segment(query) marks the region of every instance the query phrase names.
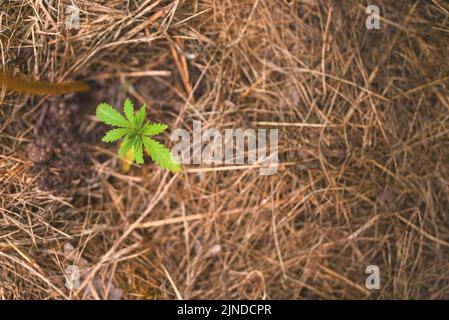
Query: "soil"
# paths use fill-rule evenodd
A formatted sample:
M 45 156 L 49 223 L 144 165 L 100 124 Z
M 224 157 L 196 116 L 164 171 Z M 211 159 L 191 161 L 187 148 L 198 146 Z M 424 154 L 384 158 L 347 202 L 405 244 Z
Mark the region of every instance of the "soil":
M 44 107 L 46 111 L 41 119 L 40 124 L 36 126 L 36 138 L 28 145 L 27 150 L 28 158 L 32 163 L 31 174 L 38 175 L 38 184 L 41 189 L 62 191 L 72 183 L 78 183 L 92 175 L 89 157 L 89 150 L 83 144 L 83 138 L 78 129 L 82 117 L 79 116 L 79 103 L 73 97 L 66 100 L 63 99 L 51 100 L 45 103 Z

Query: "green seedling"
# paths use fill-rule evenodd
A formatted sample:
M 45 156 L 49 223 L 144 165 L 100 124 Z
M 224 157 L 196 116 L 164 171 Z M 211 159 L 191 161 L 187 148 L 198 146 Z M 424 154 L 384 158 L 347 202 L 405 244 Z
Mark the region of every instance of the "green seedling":
M 165 124 L 145 122 L 146 114 L 146 105 L 142 106 L 138 111 L 134 112 L 133 103 L 127 98 L 124 103 L 124 116 L 119 113 L 115 108 L 106 103 L 99 104 L 96 110 L 96 117 L 105 124 L 112 126 L 117 127 L 107 132 L 102 139 L 103 142 L 114 142 L 122 139 L 119 150 L 119 155 L 131 162 L 135 161 L 138 165 L 144 163 L 143 151 L 145 150 L 155 163 L 162 168 L 175 172 L 181 171 L 180 165 L 170 151 L 164 145 L 153 139 L 151 137 L 159 134 L 163 132 L 169 127 Z

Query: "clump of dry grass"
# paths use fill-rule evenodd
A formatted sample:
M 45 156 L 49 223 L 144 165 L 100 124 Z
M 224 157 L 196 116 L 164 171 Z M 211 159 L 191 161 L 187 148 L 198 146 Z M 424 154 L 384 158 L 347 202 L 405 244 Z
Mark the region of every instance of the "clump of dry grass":
M 72 1 L 81 8 L 81 29 L 69 31 L 63 27 L 64 1 L 19 1 L 0 4 L 1 51 L 3 68 L 15 68 L 32 78 L 53 81 L 84 78 L 93 81 L 94 89 L 89 95 L 47 98 L 1 93 L 0 158 L 0 298 L 186 298 L 277 299 L 326 298 L 447 298 L 449 294 L 449 221 L 446 209 L 449 205 L 448 96 L 449 70 L 447 56 L 449 24 L 449 8 L 444 1 L 377 1 L 382 13 L 382 30 L 366 30 L 364 1 L 275 1 L 257 0 L 233 1 L 113 1 Z M 119 106 L 126 96 L 149 106 L 151 119 L 191 130 L 192 120 L 203 120 L 203 128 L 279 128 L 280 171 L 274 176 L 260 176 L 258 170 L 187 166 L 183 173 L 172 176 L 149 164 L 123 175 L 119 169 L 115 151 L 98 142 L 103 129 L 93 118 L 93 109 L 100 100 Z M 52 110 L 63 110 L 69 104 L 77 104 L 77 126 L 67 132 L 77 137 L 72 142 L 90 161 L 75 164 L 86 166 L 92 174 L 70 179 L 70 185 L 62 190 L 44 190 L 38 180 L 49 171 L 56 178 L 64 173 L 64 159 L 47 164 L 46 170 L 36 173 L 26 148 L 45 132 Z M 64 287 L 64 269 L 73 263 L 81 267 L 81 289 L 71 291 Z M 381 273 L 381 291 L 369 291 L 364 287 L 366 265 L 379 265 Z

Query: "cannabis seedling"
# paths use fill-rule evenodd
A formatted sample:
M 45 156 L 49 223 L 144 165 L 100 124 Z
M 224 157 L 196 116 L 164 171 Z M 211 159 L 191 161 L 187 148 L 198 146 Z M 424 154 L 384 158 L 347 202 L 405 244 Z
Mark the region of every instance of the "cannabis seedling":
M 102 139 L 103 142 L 113 142 L 123 138 L 119 150 L 119 155 L 130 161 L 134 161 L 138 164 L 144 163 L 143 150 L 147 152 L 155 163 L 162 168 L 178 173 L 181 169 L 180 165 L 168 149 L 162 144 L 149 137 L 162 133 L 169 127 L 165 124 L 145 122 L 146 114 L 146 109 L 145 105 L 141 107 L 139 111 L 134 112 L 134 108 L 132 102 L 127 98 L 124 103 L 124 111 L 125 117 L 120 114 L 115 108 L 106 103 L 99 104 L 96 110 L 96 117 L 105 124 L 118 127 L 107 132 Z

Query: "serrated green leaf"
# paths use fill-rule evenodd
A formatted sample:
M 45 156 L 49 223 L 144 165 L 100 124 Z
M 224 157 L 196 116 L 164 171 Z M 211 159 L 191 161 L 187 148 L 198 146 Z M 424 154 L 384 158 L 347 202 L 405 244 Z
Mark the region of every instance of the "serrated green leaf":
M 142 164 L 144 163 L 143 154 L 142 139 L 139 137 L 138 136 L 135 140 L 134 147 L 134 157 L 136 161 L 137 164 Z
M 103 142 L 113 142 L 121 138 L 129 132 L 129 129 L 125 128 L 116 128 L 118 129 L 113 129 L 108 131 L 104 137 L 102 139 Z
M 122 127 L 129 127 L 129 123 L 115 108 L 111 106 L 106 103 L 102 103 L 97 107 L 96 112 L 96 116 L 98 119 L 106 124 L 113 126 Z
M 143 130 L 144 128 L 143 134 L 146 136 L 151 136 L 159 134 L 166 130 L 168 127 L 167 125 L 158 123 L 148 123 L 144 125 Z
M 177 172 L 181 171 L 180 164 L 176 161 L 175 157 L 171 153 L 169 149 L 168 149 L 162 144 L 152 139 L 147 137 L 143 137 L 143 143 L 146 151 L 150 156 L 156 164 L 157 164 L 162 168 L 169 170 L 173 172 Z
M 119 155 L 123 157 L 125 157 L 126 153 L 132 149 L 130 148 L 133 148 L 135 140 L 134 138 L 132 139 L 124 140 L 121 144 L 120 148 L 119 149 Z M 132 159 L 128 159 L 131 161 L 133 161 L 134 157 L 133 155 Z M 134 154 L 134 150 L 132 153 Z
M 133 104 L 130 99 L 126 99 L 124 103 L 124 113 L 130 124 L 135 124 L 134 109 Z
M 146 117 L 146 105 L 142 106 L 138 112 L 136 112 L 135 117 L 135 121 L 136 125 L 138 128 L 142 127 L 144 121 Z

